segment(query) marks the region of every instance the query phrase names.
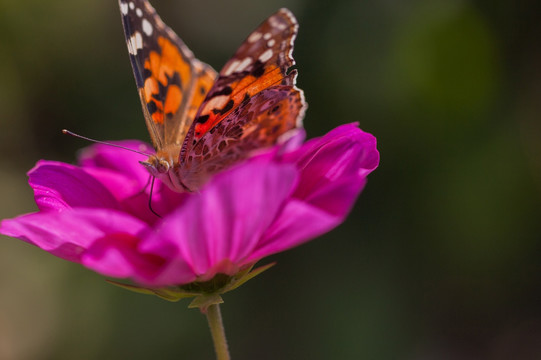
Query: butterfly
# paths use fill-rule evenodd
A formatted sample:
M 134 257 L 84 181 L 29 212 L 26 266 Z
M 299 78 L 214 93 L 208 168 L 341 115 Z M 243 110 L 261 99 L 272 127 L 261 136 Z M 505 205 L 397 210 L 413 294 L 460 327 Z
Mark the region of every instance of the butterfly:
M 296 69 L 290 69 L 295 63 L 292 57 L 293 43 L 299 27 L 294 16 L 288 9 L 281 9 L 267 19 L 251 33 L 219 73 L 210 66 L 198 60 L 179 37 L 165 24 L 147 0 L 119 0 L 122 21 L 129 54 L 146 124 L 156 153 L 140 163 L 155 177 L 177 192 L 196 191 L 214 174 L 249 156 L 255 151 L 275 144 L 291 130 L 301 127 L 306 107 L 303 92 L 295 86 L 297 73 Z

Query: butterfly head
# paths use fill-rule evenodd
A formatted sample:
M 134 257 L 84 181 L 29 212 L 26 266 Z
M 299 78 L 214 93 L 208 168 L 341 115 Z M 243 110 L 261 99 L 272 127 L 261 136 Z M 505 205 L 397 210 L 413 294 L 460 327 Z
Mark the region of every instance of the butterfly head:
M 180 177 L 177 173 L 179 168 L 178 157 L 179 150 L 178 146 L 169 146 L 167 149 L 158 151 L 156 154 L 149 156 L 146 161 L 139 161 L 146 168 L 150 175 L 160 180 L 168 186 L 171 190 L 178 192 L 191 192 L 192 188 L 185 185 Z
M 172 166 L 170 162 L 163 158 L 160 158 L 155 155 L 152 155 L 145 161 L 140 162 L 147 170 L 152 176 L 157 177 L 161 177 L 161 175 L 166 174 Z
M 153 155 L 150 155 L 146 161 L 142 161 L 140 162 L 149 172 L 152 176 L 159 177 L 163 174 L 167 173 L 175 167 L 178 166 L 178 155 L 180 151 L 180 145 L 171 144 L 159 150 Z

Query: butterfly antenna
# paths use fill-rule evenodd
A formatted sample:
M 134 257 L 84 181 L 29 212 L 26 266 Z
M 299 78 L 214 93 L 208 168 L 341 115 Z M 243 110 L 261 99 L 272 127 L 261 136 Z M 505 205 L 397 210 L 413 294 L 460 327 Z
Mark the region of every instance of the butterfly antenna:
M 103 141 L 97 140 L 80 135 L 72 132 L 66 129 L 63 129 L 62 132 L 64 134 L 79 138 L 85 140 L 92 142 L 106 145 L 126 150 L 143 155 L 147 156 L 148 157 L 152 155 L 150 154 L 136 150 L 119 145 Z
M 152 205 L 152 197 L 154 188 L 155 178 L 154 176 L 151 176 L 152 180 L 151 182 L 151 186 L 149 196 L 149 200 L 148 205 L 151 212 L 155 215 L 160 218 L 163 218 L 157 212 L 153 210 Z

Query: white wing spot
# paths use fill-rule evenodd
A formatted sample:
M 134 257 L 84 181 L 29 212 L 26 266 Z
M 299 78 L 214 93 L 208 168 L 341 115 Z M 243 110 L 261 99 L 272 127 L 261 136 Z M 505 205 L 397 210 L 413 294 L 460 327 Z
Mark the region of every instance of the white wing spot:
M 272 49 L 267 49 L 266 51 L 259 56 L 258 60 L 264 63 L 265 62 L 269 60 L 273 56 L 273 52 Z
M 136 14 L 138 17 L 142 17 L 143 15 L 143 13 L 141 9 L 139 8 L 136 9 Z
M 276 40 L 272 39 L 268 41 L 267 44 L 268 47 L 273 47 L 275 45 L 275 41 Z
M 271 26 L 281 31 L 281 30 L 285 30 L 287 27 L 287 25 L 279 21 L 274 17 L 270 17 L 269 20 L 269 24 L 270 22 Z
M 143 41 L 141 33 L 137 32 L 130 37 L 130 38 L 127 44 L 129 53 L 133 55 L 136 55 L 138 49 L 142 49 L 143 45 Z
M 261 38 L 262 34 L 259 32 L 254 32 L 249 36 L 247 40 L 251 43 L 255 42 Z
M 123 15 L 127 15 L 128 13 L 128 4 L 124 2 L 121 2 L 120 5 L 121 12 Z
M 235 60 L 229 65 L 228 65 L 227 69 L 224 70 L 224 75 L 227 76 L 231 75 L 238 66 L 240 63 L 240 61 L 239 60 Z
M 133 2 L 130 2 L 129 4 L 129 8 L 132 10 L 134 10 L 135 6 Z
M 214 109 L 218 109 L 223 108 L 224 105 L 229 101 L 230 97 L 225 95 L 220 95 L 215 97 L 208 101 L 203 110 L 202 113 L 207 113 L 213 110 Z
M 137 50 L 133 48 L 132 40 L 131 36 L 130 38 L 127 42 L 128 51 L 131 55 L 135 55 L 137 54 Z
M 241 72 L 245 70 L 252 62 L 252 58 L 248 57 L 247 57 L 243 59 L 236 68 L 235 71 L 236 72 Z
M 135 41 L 136 49 L 142 49 L 143 47 L 143 41 L 142 36 L 140 32 L 136 32 L 135 35 Z
M 265 33 L 263 37 L 265 39 L 263 40 L 268 40 L 270 39 L 272 35 L 269 33 Z
M 147 19 L 143 19 L 142 22 L 142 29 L 144 33 L 148 36 L 151 36 L 153 32 L 153 28 L 151 24 Z

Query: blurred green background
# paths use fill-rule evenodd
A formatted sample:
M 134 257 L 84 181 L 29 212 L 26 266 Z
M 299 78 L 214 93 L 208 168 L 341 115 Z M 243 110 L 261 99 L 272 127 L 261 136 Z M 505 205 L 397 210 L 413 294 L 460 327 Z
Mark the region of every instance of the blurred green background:
M 233 359 L 541 359 L 541 18 L 541 2 L 424 0 L 399 1 L 313 0 L 282 1 L 216 0 L 183 1 L 153 0 L 153 5 L 200 59 L 219 69 L 251 30 L 281 6 L 289 7 L 297 16 L 301 26 L 294 53 L 300 74 L 298 80 L 310 105 L 305 121 L 309 138 L 320 135 L 340 124 L 356 121 L 378 138 L 382 166 L 369 177 L 368 185 L 346 223 L 317 240 L 267 260 L 279 265 L 233 293 L 226 294 L 222 309 Z M 62 127 L 98 139 L 148 139 L 124 41 L 117 0 L 0 0 L 0 218 L 12 217 L 35 209 L 25 173 L 40 158 L 74 162 L 76 150 L 88 144 L 60 134 Z M 103 277 L 14 239 L 0 238 L 0 359 L 213 359 L 213 350 L 205 318 L 196 310 L 187 310 L 187 302 L 169 303 L 153 297 L 133 294 L 105 283 Z

